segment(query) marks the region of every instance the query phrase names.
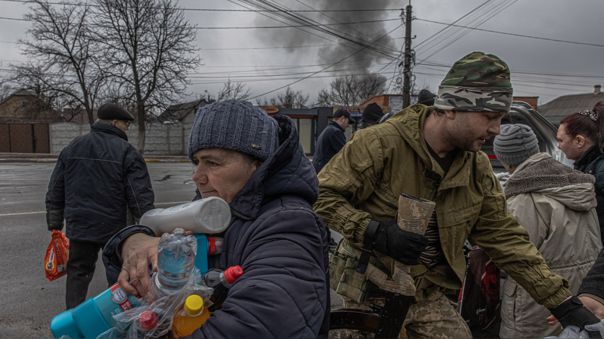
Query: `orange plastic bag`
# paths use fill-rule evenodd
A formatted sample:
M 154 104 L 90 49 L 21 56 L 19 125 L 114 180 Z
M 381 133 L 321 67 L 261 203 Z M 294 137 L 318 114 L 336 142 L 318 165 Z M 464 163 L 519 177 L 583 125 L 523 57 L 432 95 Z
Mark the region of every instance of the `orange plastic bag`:
M 48 280 L 52 281 L 66 274 L 67 264 L 69 256 L 69 241 L 63 232 L 56 230 L 52 230 L 51 240 L 46 251 L 44 263 L 45 275 Z

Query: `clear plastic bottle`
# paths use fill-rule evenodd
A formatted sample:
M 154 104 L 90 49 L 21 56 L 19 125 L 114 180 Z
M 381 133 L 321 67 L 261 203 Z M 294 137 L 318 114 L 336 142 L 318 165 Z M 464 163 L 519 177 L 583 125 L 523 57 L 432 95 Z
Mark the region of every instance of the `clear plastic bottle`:
M 214 289 L 210 298 L 212 304 L 211 311 L 221 308 L 223 303 L 226 298 L 228 290 L 235 281 L 244 273 L 242 268 L 238 265 L 229 267 L 223 271 L 217 269 L 206 272 L 202 279 L 203 279 L 203 284 Z
M 194 236 L 185 234 L 184 230 L 180 228 L 176 228 L 173 233 L 164 233 L 161 238 L 158 247 L 158 270 L 153 279 L 156 290 L 156 298 L 173 294 L 181 290 L 188 282 L 195 263 L 195 259 L 197 247 L 197 242 Z
M 144 310 L 140 315 L 138 321 L 138 331 L 139 337 L 144 337 L 148 333 L 152 331 L 157 327 L 158 319 L 158 315 L 154 311 L 150 310 Z
M 210 313 L 206 307 L 204 307 L 204 302 L 203 298 L 195 294 L 191 294 L 186 298 L 182 308 L 174 316 L 172 328 L 173 334 L 179 337 L 188 336 L 201 327 L 210 316 Z
M 243 270 L 241 266 L 235 265 L 227 268 L 223 271 L 219 270 L 211 270 L 204 274 L 203 279 L 205 285 L 209 287 L 216 288 L 221 285 L 228 288 L 243 274 Z

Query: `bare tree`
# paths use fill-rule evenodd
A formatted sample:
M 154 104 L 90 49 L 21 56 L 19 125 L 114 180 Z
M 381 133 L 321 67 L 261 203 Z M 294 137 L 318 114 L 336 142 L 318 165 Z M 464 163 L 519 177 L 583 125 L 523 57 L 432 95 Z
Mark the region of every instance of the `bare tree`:
M 321 89 L 323 90 L 320 90 L 317 96 L 317 101 L 316 105 L 319 106 L 332 106 L 332 104 L 331 93 L 325 89 Z
M 0 102 L 1 102 L 9 96 L 13 90 L 10 84 L 8 84 L 8 81 L 1 81 L 0 84 Z
M 284 93 L 279 93 L 276 98 L 270 99 L 271 105 L 275 106 L 287 108 L 304 108 L 309 98 L 309 95 L 304 96 L 301 91 L 295 91 L 288 87 L 287 87 Z
M 90 39 L 90 7 L 86 4 L 74 4 L 64 3 L 60 6 L 55 6 L 45 0 L 32 0 L 33 5 L 25 19 L 32 21 L 32 25 L 28 32 L 31 36 L 31 40 L 21 40 L 20 43 L 23 47 L 24 53 L 34 59 L 34 63 L 19 66 L 15 66 L 17 74 L 15 81 L 23 88 L 30 89 L 52 101 L 55 105 L 60 101 L 65 105 L 69 105 L 73 108 L 82 108 L 86 111 L 89 123 L 93 124 L 93 111 L 101 89 L 107 79 L 103 70 L 94 54 L 96 49 L 94 42 Z
M 373 96 L 378 95 L 383 93 L 385 88 L 386 78 L 378 74 L 371 73 L 369 74 L 360 76 L 356 75 L 348 75 L 334 79 L 330 84 L 330 91 L 322 90 L 319 94 L 318 100 L 331 105 L 337 105 L 347 107 L 357 106 L 363 101 Z
M 113 77 L 120 85 L 120 97 L 126 100 L 130 100 L 135 108 L 139 134 L 138 149 L 144 153 L 145 137 L 145 122 L 148 115 L 161 110 L 176 100 L 185 90 L 187 83 L 186 74 L 198 65 L 199 60 L 195 54 L 194 42 L 196 37 L 195 28 L 184 18 L 183 11 L 171 0 L 96 0 L 98 5 L 95 9 L 95 24 L 98 29 L 95 35 L 97 41 L 102 47 L 105 62 Z
M 240 82 L 234 83 L 229 79 L 223 85 L 223 87 L 218 93 L 216 97 L 216 101 L 221 101 L 233 99 L 240 100 L 247 100 L 250 96 L 250 92 L 249 88 L 246 88 L 246 85 Z

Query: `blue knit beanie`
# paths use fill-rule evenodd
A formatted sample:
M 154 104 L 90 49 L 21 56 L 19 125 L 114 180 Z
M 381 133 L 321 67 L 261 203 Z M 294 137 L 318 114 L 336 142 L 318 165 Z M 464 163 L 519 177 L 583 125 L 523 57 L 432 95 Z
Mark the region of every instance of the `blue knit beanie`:
M 278 147 L 278 126 L 276 120 L 260 109 L 248 102 L 236 100 L 228 100 L 226 101 L 218 102 L 201 107 L 197 112 L 194 120 L 189 138 L 189 144 L 188 155 L 191 160 L 194 154 L 201 149 L 214 148 L 219 148 L 237 151 L 249 155 L 262 161 L 266 160 Z
M 493 149 L 496 156 L 501 162 L 507 165 L 519 165 L 533 155 L 539 152 L 539 144 L 536 136 L 529 126 L 522 124 L 508 124 L 500 126 L 500 134 L 495 137 L 493 144 Z

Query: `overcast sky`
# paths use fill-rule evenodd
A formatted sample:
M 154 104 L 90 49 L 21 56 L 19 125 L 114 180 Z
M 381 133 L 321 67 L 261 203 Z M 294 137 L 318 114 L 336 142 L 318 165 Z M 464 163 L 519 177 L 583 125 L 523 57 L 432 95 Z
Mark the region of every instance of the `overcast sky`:
M 195 9 L 214 9 L 245 10 L 239 0 L 179 0 L 180 6 L 186 9 L 185 15 L 197 28 L 197 39 L 202 65 L 191 74 L 190 98 L 206 91 L 215 94 L 227 78 L 246 83 L 254 97 L 292 83 L 291 87 L 310 95 L 312 102 L 320 89 L 327 88 L 336 75 L 379 72 L 388 78 L 388 93 L 397 93 L 396 57 L 400 54 L 404 33 L 399 9 L 406 5 L 408 1 L 374 0 L 272 0 L 280 5 L 292 10 L 305 10 L 294 13 L 325 24 L 358 22 L 354 24 L 325 26 L 356 41 L 373 41 L 383 36 L 380 41 L 369 44 L 375 48 L 359 51 L 360 46 L 310 28 L 265 28 L 249 29 L 241 27 L 270 27 L 287 25 L 273 13 L 245 11 L 204 11 Z M 477 50 L 497 54 L 510 65 L 515 96 L 539 96 L 539 103 L 543 104 L 561 95 L 592 92 L 594 84 L 604 84 L 604 0 L 422 0 L 412 2 L 414 18 L 412 30 L 414 38 L 412 45 L 416 52 L 415 89 L 428 88 L 434 92 L 450 65 L 465 54 Z M 23 17 L 30 4 L 12 0 L 0 0 L 0 76 L 5 76 L 8 65 L 23 62 L 25 58 L 15 42 L 19 39 L 27 39 L 28 22 L 9 19 Z M 312 9 L 370 9 L 374 11 L 339 12 L 335 11 L 312 12 Z M 446 26 L 453 23 L 475 29 Z M 264 96 L 268 99 L 281 91 L 276 91 Z M 298 82 L 293 83 L 314 73 L 318 74 Z

